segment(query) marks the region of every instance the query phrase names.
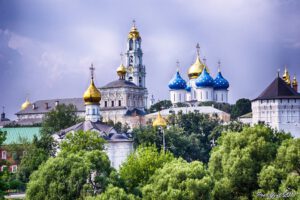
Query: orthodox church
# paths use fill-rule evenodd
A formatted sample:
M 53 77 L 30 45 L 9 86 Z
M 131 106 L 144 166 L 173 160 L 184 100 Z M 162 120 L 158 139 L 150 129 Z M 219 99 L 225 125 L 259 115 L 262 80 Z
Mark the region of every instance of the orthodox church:
M 168 86 L 169 88 L 170 99 L 173 104 L 180 103 L 187 103 L 195 107 L 199 102 L 213 101 L 221 103 L 228 103 L 228 93 L 229 83 L 222 75 L 220 68 L 220 61 L 219 64 L 219 69 L 215 79 L 210 75 L 210 72 L 206 64 L 205 58 L 203 63 L 201 60 L 200 55 L 200 48 L 198 43 L 197 45 L 197 55 L 196 60 L 194 64 L 190 66 L 188 72 L 189 82 L 185 81 L 180 75 L 178 63 L 177 64 L 177 71 L 173 77 L 170 81 Z
M 278 75 L 268 87 L 256 98 L 252 102 L 252 124 L 256 124 L 262 122 L 269 125 L 273 128 L 287 132 L 289 132 L 295 137 L 300 137 L 300 95 L 298 92 L 298 83 L 295 75 L 292 82 L 287 68 L 286 67 L 282 78 Z
M 101 90 L 102 96 L 100 103 L 100 110 L 102 113 L 102 117 L 105 122 L 111 120 L 115 123 L 117 122 L 126 123 L 131 127 L 135 127 L 145 123 L 144 120 L 145 110 L 147 107 L 147 100 L 148 92 L 146 86 L 146 69 L 143 63 L 143 53 L 141 47 L 142 38 L 134 22 L 132 27 L 128 35 L 126 52 L 125 54 L 126 64 L 124 65 L 122 60 L 120 65 L 116 71 L 119 78 L 97 89 Z M 21 125 L 30 125 L 40 123 L 45 114 L 54 109 L 57 105 L 62 104 L 68 105 L 71 104 L 75 105 L 77 109 L 77 115 L 80 117 L 84 117 L 85 111 L 84 103 L 82 98 L 69 98 L 67 99 L 63 99 L 41 100 L 31 103 L 28 99 L 23 103 L 20 111 L 16 113 L 18 118 L 17 123 Z
M 91 81 L 90 85 L 83 95 L 83 99 L 85 107 L 85 121 L 81 122 L 66 129 L 60 131 L 52 136 L 57 142 L 61 142 L 67 134 L 71 134 L 75 132 L 80 130 L 85 131 L 94 131 L 98 133 L 100 137 L 104 138 L 107 142 L 106 147 L 105 145 L 105 150 L 111 162 L 111 164 L 114 168 L 118 169 L 122 163 L 126 160 L 127 156 L 133 151 L 133 141 L 124 134 L 118 133 L 114 128 L 103 123 L 101 120 L 100 102 L 102 96 L 100 92 L 94 84 L 93 67 L 91 67 Z

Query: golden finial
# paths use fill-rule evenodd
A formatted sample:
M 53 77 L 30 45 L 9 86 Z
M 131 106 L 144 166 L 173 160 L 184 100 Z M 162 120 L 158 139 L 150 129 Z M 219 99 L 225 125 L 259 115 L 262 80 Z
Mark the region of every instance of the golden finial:
M 101 99 L 101 94 L 99 90 L 97 88 L 94 83 L 94 73 L 95 69 L 92 63 L 90 69 L 89 67 L 91 74 L 91 82 L 88 88 L 84 93 L 83 98 L 86 106 L 87 105 L 94 104 L 98 106 Z
M 133 22 L 132 27 L 128 35 L 128 39 L 139 39 L 140 37 L 139 33 L 136 27 L 136 21 L 134 20 L 133 19 L 132 24 Z
M 291 85 L 291 81 L 290 76 L 286 65 L 285 68 L 284 73 L 282 77 L 285 82 L 289 85 Z
M 157 117 L 153 122 L 153 126 L 156 127 L 166 127 L 167 126 L 167 122 L 161 115 L 159 111 Z
M 293 80 L 292 84 L 293 86 L 297 86 L 298 84 L 296 77 L 296 76 L 295 74 Z
M 120 79 L 125 79 L 126 71 L 127 73 L 126 68 L 123 64 L 123 54 L 121 53 L 120 55 L 121 59 L 121 63 L 119 67 L 116 69 L 118 70 L 116 70 L 118 75 Z

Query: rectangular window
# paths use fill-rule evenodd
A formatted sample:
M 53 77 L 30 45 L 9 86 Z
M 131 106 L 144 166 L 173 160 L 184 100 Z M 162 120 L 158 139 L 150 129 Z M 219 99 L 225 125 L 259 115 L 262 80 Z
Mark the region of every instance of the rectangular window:
M 12 165 L 12 169 L 11 167 L 12 171 L 12 173 L 16 173 L 17 171 L 17 165 Z
M 106 108 L 107 106 L 107 101 L 104 102 L 105 106 Z
M 118 101 L 118 106 L 121 106 L 121 100 Z
M 208 99 L 208 91 L 206 91 L 206 99 Z
M 114 107 L 114 101 L 111 102 L 111 107 Z
M 6 151 L 2 151 L 2 159 L 5 160 L 7 159 L 7 152 Z

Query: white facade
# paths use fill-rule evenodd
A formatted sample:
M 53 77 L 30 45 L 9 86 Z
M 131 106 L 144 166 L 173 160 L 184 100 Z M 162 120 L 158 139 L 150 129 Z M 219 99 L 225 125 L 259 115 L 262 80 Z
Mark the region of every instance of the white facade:
M 184 90 L 170 90 L 170 98 L 172 103 L 174 103 L 185 102 L 186 100 L 186 91 Z
M 212 87 L 207 87 L 203 88 L 198 88 L 196 89 L 197 99 L 196 97 L 197 101 L 201 102 L 212 101 L 214 100 L 214 91 Z
M 221 103 L 227 103 L 228 101 L 228 90 L 214 90 L 214 101 Z
M 85 116 L 85 120 L 88 120 L 94 122 L 100 121 L 100 109 L 99 105 L 86 105 L 85 108 L 86 111 Z
M 261 122 L 263 122 L 278 130 L 282 130 L 286 132 L 290 132 L 294 137 L 300 137 L 300 99 L 294 99 L 283 99 L 261 100 L 256 100 L 252 102 L 252 111 L 253 115 L 252 122 L 254 124 Z
M 105 145 L 105 151 L 107 154 L 111 163 L 111 166 L 118 170 L 122 164 L 126 161 L 127 157 L 134 151 L 132 141 L 115 141 L 113 142 L 109 142 L 109 143 Z

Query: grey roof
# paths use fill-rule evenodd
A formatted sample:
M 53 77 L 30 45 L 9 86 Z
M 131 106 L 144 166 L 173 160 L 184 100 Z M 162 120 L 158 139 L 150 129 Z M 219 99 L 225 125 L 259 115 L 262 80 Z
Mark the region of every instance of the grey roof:
M 257 98 L 252 101 L 259 100 L 280 99 L 300 99 L 300 94 L 298 93 L 282 79 L 279 77 L 278 77 L 274 79 L 274 80 Z
M 29 125 L 33 125 L 42 123 L 42 120 L 44 119 L 40 118 L 29 118 L 27 119 L 22 119 L 15 121 L 12 122 L 12 124 L 20 125 L 22 126 L 26 125 L 24 126 Z
M 78 130 L 87 131 L 96 130 L 100 132 L 101 134 L 101 138 L 102 136 L 105 140 L 113 142 L 122 141 L 132 141 L 126 135 L 117 133 L 117 132 L 113 127 L 98 121 L 99 122 L 83 121 L 85 122 L 81 122 L 59 132 L 57 134 L 60 139 L 63 139 L 68 132 L 75 131 L 80 131 Z
M 129 81 L 121 79 L 117 80 L 111 82 L 100 88 L 101 91 L 101 89 L 114 88 L 122 88 L 120 87 L 129 88 L 134 88 L 141 89 L 143 88 L 139 87 L 133 83 Z
M 146 115 L 146 112 L 142 110 L 135 108 L 131 110 L 128 110 L 125 115 L 127 116 L 131 116 L 136 115 L 142 116 Z
M 78 112 L 84 112 L 85 110 L 83 98 L 67 98 L 63 99 L 59 99 L 43 100 L 39 100 L 31 104 L 35 104 L 35 109 L 33 109 L 33 106 L 29 106 L 24 110 L 22 110 L 16 113 L 16 115 L 29 114 L 41 114 L 46 113 L 50 111 L 55 108 L 55 105 L 58 100 L 59 105 L 60 104 L 64 104 L 68 105 L 72 104 L 76 107 Z M 48 104 L 48 108 L 46 108 L 46 104 Z

